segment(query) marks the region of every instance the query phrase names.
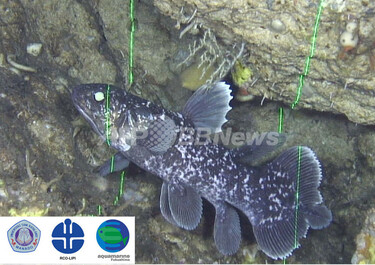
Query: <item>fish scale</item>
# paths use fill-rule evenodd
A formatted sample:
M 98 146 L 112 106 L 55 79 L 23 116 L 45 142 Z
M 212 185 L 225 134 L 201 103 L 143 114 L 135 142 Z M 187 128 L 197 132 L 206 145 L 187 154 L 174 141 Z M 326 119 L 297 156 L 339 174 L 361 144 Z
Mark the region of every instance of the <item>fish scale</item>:
M 241 229 L 237 210 L 242 211 L 248 218 L 252 225 L 254 234 L 261 250 L 273 259 L 281 259 L 290 255 L 299 245 L 298 241 L 301 237 L 305 237 L 309 228 L 320 229 L 328 226 L 332 219 L 331 211 L 325 206 L 318 188 L 322 177 L 321 165 L 314 152 L 308 147 L 291 147 L 274 160 L 258 167 L 251 167 L 246 161 L 256 160 L 276 148 L 280 144 L 268 144 L 273 135 L 267 133 L 267 139 L 234 149 L 229 149 L 202 136 L 201 131 L 220 132 L 223 124 L 227 121 L 225 117 L 230 108 L 229 103 L 232 98 L 229 87 L 223 82 L 204 85 L 195 92 L 186 104 L 182 112 L 173 112 L 126 92 L 122 89 L 104 84 L 86 84 L 77 86 L 73 90 L 72 97 L 74 105 L 104 141 L 109 131 L 111 146 L 119 151 L 115 158 L 125 166 L 131 162 L 159 177 L 163 180 L 160 198 L 160 209 L 166 220 L 172 224 L 188 230 L 195 229 L 199 223 L 202 215 L 202 197 L 215 206 L 214 242 L 221 254 L 230 255 L 238 251 L 241 241 Z M 109 172 L 108 161 L 100 171 L 102 176 Z M 108 117 L 112 126 L 105 127 Z M 282 142 L 279 137 L 275 139 Z M 111 102 L 106 102 L 107 97 Z

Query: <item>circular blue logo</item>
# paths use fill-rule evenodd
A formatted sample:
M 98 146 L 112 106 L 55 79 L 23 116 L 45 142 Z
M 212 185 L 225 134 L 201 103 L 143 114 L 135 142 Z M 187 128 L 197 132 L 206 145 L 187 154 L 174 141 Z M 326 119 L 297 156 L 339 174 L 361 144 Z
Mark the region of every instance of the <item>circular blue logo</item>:
M 84 233 L 81 227 L 77 223 L 73 222 L 68 218 L 63 222 L 59 223 L 54 229 L 52 233 L 52 238 L 54 238 L 52 241 L 53 246 L 60 252 L 66 254 L 71 254 L 76 252 L 81 249 L 84 243 Z
M 100 225 L 97 231 L 96 236 L 97 241 L 100 247 L 105 251 L 113 253 L 118 252 L 125 248 L 129 241 L 129 231 L 125 224 L 115 219 L 111 219 L 104 222 Z

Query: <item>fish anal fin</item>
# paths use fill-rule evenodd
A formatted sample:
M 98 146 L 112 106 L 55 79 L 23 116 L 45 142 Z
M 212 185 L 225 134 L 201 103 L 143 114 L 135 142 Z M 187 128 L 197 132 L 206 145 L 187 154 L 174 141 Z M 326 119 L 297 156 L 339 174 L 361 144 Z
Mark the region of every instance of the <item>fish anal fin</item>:
M 214 235 L 215 243 L 220 252 L 225 255 L 231 255 L 235 253 L 238 249 L 240 245 L 241 239 L 241 231 L 239 217 L 237 211 L 233 207 L 228 204 L 224 202 L 214 204 L 216 210 L 216 214 L 214 228 Z

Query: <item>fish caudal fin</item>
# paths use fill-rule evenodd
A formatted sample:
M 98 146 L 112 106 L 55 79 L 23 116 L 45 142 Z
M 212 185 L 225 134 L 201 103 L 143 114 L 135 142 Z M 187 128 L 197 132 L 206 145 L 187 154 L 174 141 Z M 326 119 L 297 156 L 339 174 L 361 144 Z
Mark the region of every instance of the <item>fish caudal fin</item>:
M 275 259 L 284 258 L 290 255 L 294 249 L 299 247 L 298 239 L 306 236 L 309 227 L 316 229 L 320 229 L 329 225 L 332 219 L 332 215 L 330 210 L 326 206 L 322 204 L 323 200 L 318 189 L 321 181 L 322 175 L 320 163 L 311 148 L 298 146 L 290 148 L 273 161 L 260 170 L 257 180 L 257 186 L 254 190 L 255 196 L 259 196 L 259 200 L 255 203 L 252 216 L 248 216 L 252 223 L 254 234 L 261 249 L 269 256 Z

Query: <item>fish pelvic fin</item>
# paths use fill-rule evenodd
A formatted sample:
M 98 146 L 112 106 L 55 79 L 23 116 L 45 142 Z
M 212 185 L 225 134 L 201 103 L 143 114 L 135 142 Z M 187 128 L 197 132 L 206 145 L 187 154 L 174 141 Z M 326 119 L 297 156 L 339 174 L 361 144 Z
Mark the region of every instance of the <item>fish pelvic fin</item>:
M 269 256 L 274 259 L 282 259 L 290 255 L 294 249 L 299 247 L 299 239 L 306 236 L 309 227 L 316 229 L 320 229 L 328 226 L 332 220 L 332 213 L 323 203 L 322 197 L 318 189 L 322 178 L 321 165 L 315 154 L 310 148 L 302 146 L 290 148 L 273 161 L 262 168 L 259 172 L 258 177 L 254 180 L 257 187 L 254 190 L 254 198 L 259 198 L 253 205 L 252 213 L 249 217 L 252 224 L 255 237 L 261 249 Z
M 195 229 L 198 225 L 201 219 L 202 213 L 202 200 L 199 194 L 192 188 L 188 186 L 184 186 L 178 183 L 169 183 L 163 182 L 160 198 L 160 204 L 161 212 L 167 221 L 171 223 L 187 230 L 191 230 Z

